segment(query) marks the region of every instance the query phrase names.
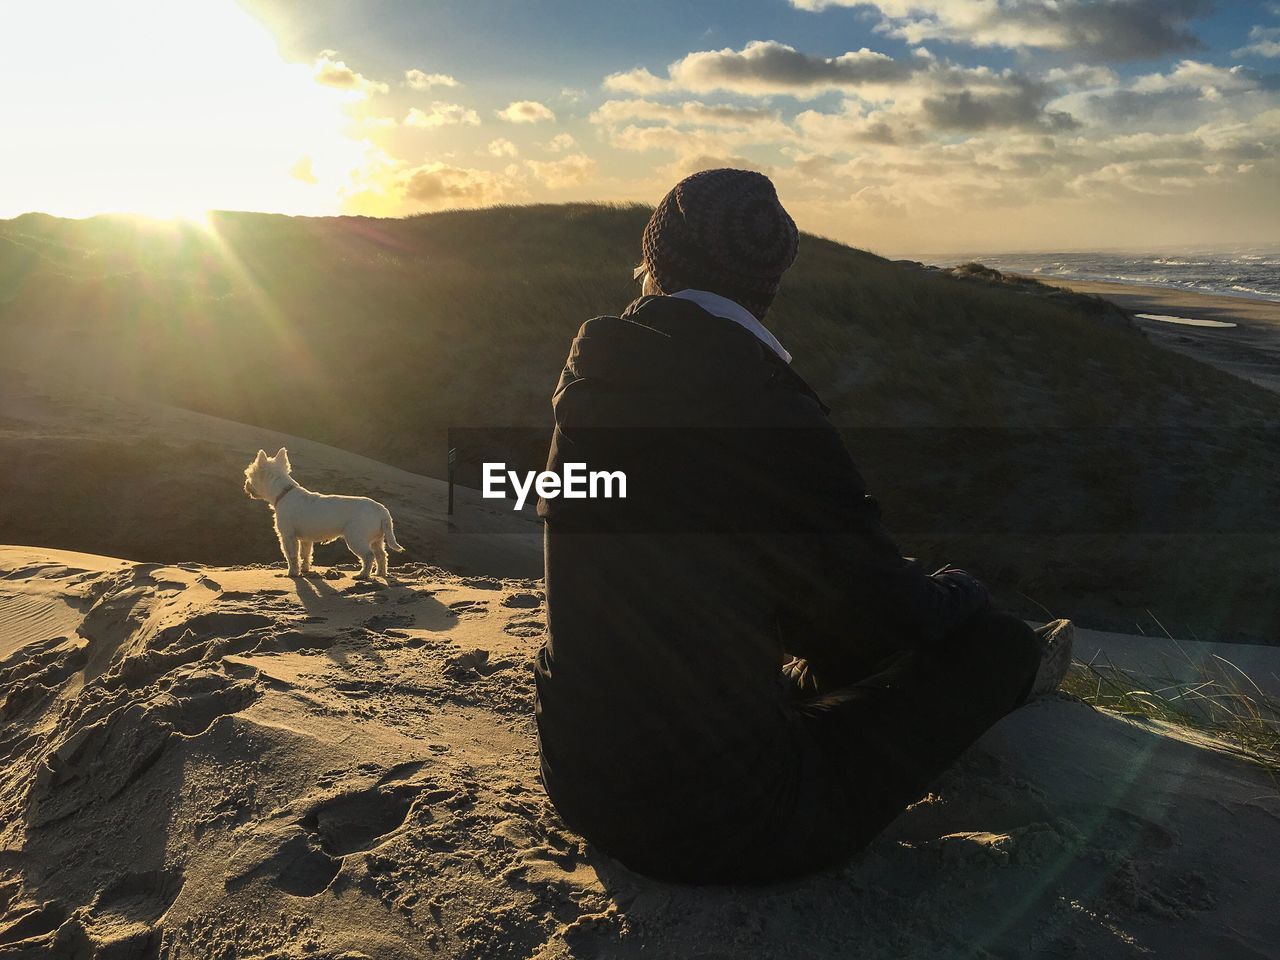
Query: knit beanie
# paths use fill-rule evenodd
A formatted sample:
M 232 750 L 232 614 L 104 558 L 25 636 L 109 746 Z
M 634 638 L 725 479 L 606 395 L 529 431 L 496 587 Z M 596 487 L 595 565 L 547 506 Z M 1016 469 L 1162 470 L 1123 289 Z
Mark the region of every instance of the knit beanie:
M 767 176 L 753 171 L 722 168 L 698 172 L 679 182 L 657 206 L 644 231 L 642 245 L 644 265 L 664 293 L 688 288 L 709 290 L 738 302 L 758 318 L 763 318 L 777 291 L 782 275 L 795 260 L 799 236 L 794 222 L 780 203 L 774 185 Z

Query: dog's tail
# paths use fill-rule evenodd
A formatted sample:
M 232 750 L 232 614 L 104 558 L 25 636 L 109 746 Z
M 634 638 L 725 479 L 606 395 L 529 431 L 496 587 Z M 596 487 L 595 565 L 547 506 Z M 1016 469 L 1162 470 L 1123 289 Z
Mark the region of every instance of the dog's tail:
M 393 551 L 403 552 L 404 548 L 397 543 L 395 536 L 392 518 L 389 511 L 384 508 L 383 517 L 381 522 L 381 526 L 386 546 Z

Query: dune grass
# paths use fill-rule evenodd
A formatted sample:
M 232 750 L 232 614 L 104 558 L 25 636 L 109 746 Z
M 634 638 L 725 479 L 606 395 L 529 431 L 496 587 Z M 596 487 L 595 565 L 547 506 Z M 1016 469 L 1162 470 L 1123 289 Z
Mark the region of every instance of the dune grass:
M 1166 637 L 1167 646 L 1162 648 L 1166 672 L 1153 675 L 1124 668 L 1105 657 L 1087 662 L 1074 661 L 1061 689 L 1096 707 L 1122 714 L 1155 720 L 1184 727 L 1217 740 L 1241 756 L 1268 768 L 1280 789 L 1280 701 L 1270 695 L 1226 656 L 1216 652 L 1203 660 L 1195 660 L 1173 637 Z

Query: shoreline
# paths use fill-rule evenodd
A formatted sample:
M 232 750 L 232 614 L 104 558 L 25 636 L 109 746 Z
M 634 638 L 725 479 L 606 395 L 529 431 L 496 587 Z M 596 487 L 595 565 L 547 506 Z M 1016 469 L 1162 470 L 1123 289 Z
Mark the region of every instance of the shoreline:
M 1131 311 L 1239 322 L 1256 321 L 1280 325 L 1280 301 L 1221 293 L 1208 293 L 1152 284 L 1144 284 L 1116 281 L 1082 280 L 1059 278 L 1047 279 L 1041 275 L 1014 274 L 1025 278 L 1083 293 L 1100 295 Z
M 1156 344 L 1209 364 L 1271 391 L 1280 393 L 1280 302 L 1220 294 L 1208 294 L 1161 286 L 1105 281 L 1055 279 L 1050 282 L 1039 276 L 1016 274 L 1075 292 L 1100 296 L 1131 312 L 1234 323 L 1234 327 L 1198 327 L 1136 317 L 1134 321 Z

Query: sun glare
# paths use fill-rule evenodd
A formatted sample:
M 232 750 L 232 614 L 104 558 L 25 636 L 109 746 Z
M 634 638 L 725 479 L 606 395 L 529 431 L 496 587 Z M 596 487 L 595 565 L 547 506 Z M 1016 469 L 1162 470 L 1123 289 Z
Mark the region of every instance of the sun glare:
M 7 93 L 0 113 L 5 149 L 0 154 L 0 182 L 22 187 L 5 191 L 0 218 L 34 210 L 69 216 L 124 212 L 199 221 L 208 209 L 251 209 L 303 214 L 336 213 L 341 192 L 362 162 L 364 145 L 347 136 L 346 94 L 315 83 L 310 65 L 284 63 L 268 30 L 232 0 L 128 0 L 106 4 L 98 0 L 43 0 L 37 3 L 5 4 L 0 15 L 0 30 L 10 41 L 0 65 L 0 79 Z

